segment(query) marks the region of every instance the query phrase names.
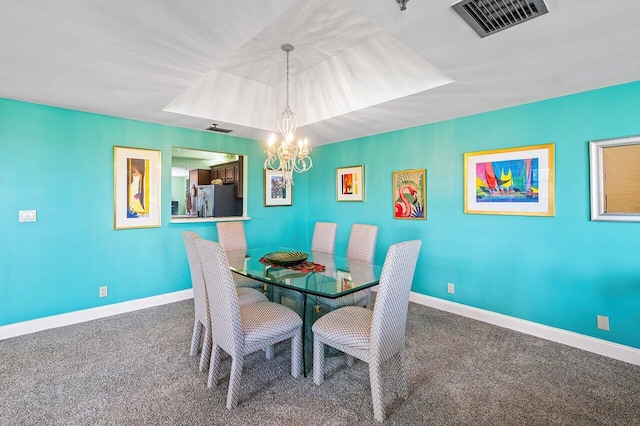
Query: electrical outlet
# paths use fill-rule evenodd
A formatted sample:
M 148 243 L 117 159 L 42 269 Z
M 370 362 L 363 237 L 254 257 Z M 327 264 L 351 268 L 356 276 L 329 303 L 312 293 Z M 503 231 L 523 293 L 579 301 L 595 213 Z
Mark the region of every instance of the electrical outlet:
M 99 289 L 99 297 L 106 297 L 108 294 L 108 287 L 106 286 L 101 286 Z
M 610 330 L 609 323 L 609 319 L 607 316 L 597 315 L 597 328 L 603 330 L 608 331 Z
M 453 283 L 448 283 L 447 288 L 448 293 L 450 294 L 454 294 L 455 292 L 455 287 Z
M 19 213 L 19 222 L 36 222 L 37 220 L 37 214 L 36 210 L 20 210 Z

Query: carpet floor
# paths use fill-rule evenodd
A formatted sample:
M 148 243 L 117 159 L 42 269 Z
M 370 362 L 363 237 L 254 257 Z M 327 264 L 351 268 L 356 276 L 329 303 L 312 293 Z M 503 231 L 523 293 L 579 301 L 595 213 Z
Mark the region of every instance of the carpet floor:
M 374 425 L 367 364 L 358 361 L 350 368 L 342 356 L 326 358 L 326 381 L 320 386 L 314 385 L 311 377 L 295 379 L 289 375 L 289 344 L 277 344 L 275 359 L 266 360 L 263 353 L 250 354 L 245 361 L 239 406 L 229 411 L 224 409 L 230 364 L 228 356 L 223 363 L 221 384 L 215 389 L 206 388 L 206 374 L 198 371 L 198 358 L 188 354 L 193 323 L 193 301 L 189 300 L 0 341 L 0 425 Z M 640 425 L 640 367 L 570 347 L 415 304 L 410 304 L 407 327 L 409 397 L 405 400 L 395 397 L 392 364 L 387 365 L 383 377 L 388 425 Z

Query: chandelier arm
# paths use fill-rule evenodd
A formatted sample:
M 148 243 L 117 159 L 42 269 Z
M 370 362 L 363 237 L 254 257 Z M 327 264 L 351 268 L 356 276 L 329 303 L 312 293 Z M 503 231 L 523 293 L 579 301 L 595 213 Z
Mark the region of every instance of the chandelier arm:
M 297 172 L 300 173 L 305 172 L 312 168 L 313 166 L 311 158 L 308 156 L 301 156 L 299 155 L 296 159 L 294 163 L 294 167 Z

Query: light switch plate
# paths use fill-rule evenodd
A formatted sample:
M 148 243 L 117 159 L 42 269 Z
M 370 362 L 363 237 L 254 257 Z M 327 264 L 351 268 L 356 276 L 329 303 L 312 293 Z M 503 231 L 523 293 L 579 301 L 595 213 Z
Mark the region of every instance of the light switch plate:
M 610 330 L 609 321 L 609 317 L 607 316 L 597 315 L 597 328 L 603 330 L 608 331 Z

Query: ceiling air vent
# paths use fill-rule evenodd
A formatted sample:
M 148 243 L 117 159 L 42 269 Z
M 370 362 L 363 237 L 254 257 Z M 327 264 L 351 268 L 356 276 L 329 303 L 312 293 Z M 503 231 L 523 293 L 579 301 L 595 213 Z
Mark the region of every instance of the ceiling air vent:
M 234 131 L 231 129 L 220 128 L 217 126 L 219 125 L 214 123 L 214 124 L 205 130 L 216 132 L 227 133 Z
M 548 10 L 543 0 L 462 0 L 452 6 L 459 15 L 482 37 L 487 36 L 547 13 Z

